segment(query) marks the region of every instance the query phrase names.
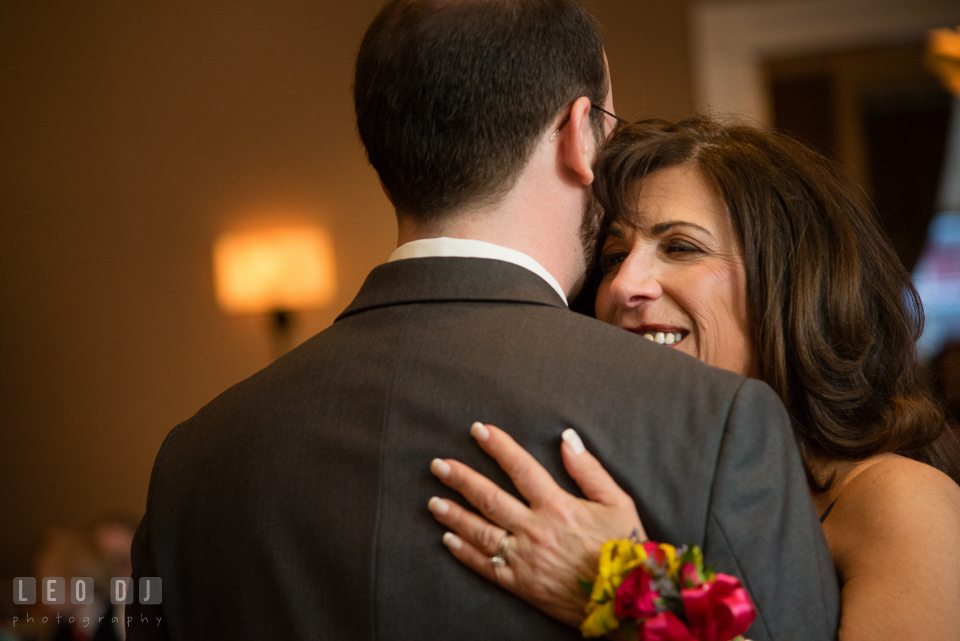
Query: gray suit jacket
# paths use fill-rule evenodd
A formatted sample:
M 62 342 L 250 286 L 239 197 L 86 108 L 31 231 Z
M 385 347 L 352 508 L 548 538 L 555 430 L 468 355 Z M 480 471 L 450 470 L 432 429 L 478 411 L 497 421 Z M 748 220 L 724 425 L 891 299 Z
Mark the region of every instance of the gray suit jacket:
M 170 433 L 159 452 L 151 479 L 148 508 L 133 545 L 135 576 L 160 576 L 164 582 L 162 606 L 131 605 L 130 639 L 578 639 L 579 633 L 558 623 L 460 565 L 441 544 L 442 529 L 425 509 L 430 495 L 452 496 L 427 470 L 432 457 L 458 458 L 513 490 L 507 478 L 468 436 L 468 425 L 478 420 L 502 426 L 535 455 L 568 490 L 576 491 L 559 461 L 560 432 L 573 426 L 635 501 L 651 539 L 700 545 L 715 569 L 740 577 L 758 606 L 759 616 L 749 633 L 751 639 L 833 639 L 839 620 L 838 590 L 832 563 L 811 502 L 785 410 L 767 385 L 703 365 L 691 357 L 567 310 L 555 292 L 535 274 L 506 262 L 469 258 L 421 258 L 376 267 L 354 301 L 332 326 L 259 373 L 231 388 Z M 162 617 L 160 627 L 139 621 Z

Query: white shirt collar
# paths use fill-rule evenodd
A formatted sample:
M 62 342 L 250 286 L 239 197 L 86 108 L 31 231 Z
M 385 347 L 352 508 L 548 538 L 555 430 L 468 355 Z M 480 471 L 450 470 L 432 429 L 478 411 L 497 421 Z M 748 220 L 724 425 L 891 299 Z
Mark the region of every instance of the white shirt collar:
M 479 258 L 499 260 L 520 266 L 538 275 L 552 287 L 567 305 L 567 299 L 563 290 L 556 278 L 551 274 L 536 260 L 522 252 L 480 240 L 440 237 L 411 241 L 400 246 L 389 257 L 388 262 L 406 259 L 432 257 L 456 257 Z

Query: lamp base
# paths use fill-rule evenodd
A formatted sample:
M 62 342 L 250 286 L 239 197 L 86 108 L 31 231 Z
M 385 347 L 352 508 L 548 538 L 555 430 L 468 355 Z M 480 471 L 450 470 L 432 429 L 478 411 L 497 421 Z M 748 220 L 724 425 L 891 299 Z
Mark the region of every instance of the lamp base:
M 277 309 L 270 316 L 270 324 L 273 347 L 273 354 L 274 360 L 282 356 L 290 350 L 292 337 L 293 313 L 287 310 Z

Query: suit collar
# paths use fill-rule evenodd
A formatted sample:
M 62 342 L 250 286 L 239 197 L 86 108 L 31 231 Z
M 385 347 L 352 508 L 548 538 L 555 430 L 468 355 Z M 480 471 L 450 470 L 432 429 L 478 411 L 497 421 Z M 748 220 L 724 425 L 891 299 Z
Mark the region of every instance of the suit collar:
M 480 258 L 433 257 L 400 260 L 377 266 L 369 275 L 352 303 L 338 316 L 337 320 L 371 309 L 385 306 L 427 302 L 460 301 L 489 302 L 507 302 L 544 305 L 566 309 L 566 305 L 548 283 L 539 276 L 520 266 L 498 260 Z
M 567 300 L 562 287 L 553 275 L 532 257 L 520 251 L 492 243 L 475 239 L 468 239 L 444 237 L 436 237 L 410 241 L 399 247 L 391 254 L 388 262 L 403 259 L 433 257 L 489 258 L 515 264 L 525 268 L 540 276 L 558 293 L 566 305 Z

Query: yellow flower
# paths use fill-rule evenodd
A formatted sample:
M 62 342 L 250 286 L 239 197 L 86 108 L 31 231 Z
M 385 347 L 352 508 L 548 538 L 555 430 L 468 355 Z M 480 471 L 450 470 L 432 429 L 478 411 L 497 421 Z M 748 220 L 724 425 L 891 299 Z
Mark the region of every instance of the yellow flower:
M 642 546 L 632 544 L 630 540 L 610 540 L 601 546 L 601 551 L 597 575 L 590 598 L 592 602 L 603 603 L 613 598 L 619 586 L 630 571 L 647 558 Z
M 638 566 L 649 557 L 648 556 L 642 544 L 636 543 L 632 545 L 633 559 L 625 567 L 624 577 L 629 573 L 629 571 Z
M 679 569 L 681 565 L 681 561 L 677 556 L 675 547 L 669 544 L 661 543 L 659 546 L 660 550 L 664 552 L 667 562 L 667 570 L 668 574 L 673 581 L 677 582 L 679 575 Z
M 601 637 L 605 635 L 619 626 L 619 622 L 616 617 L 614 611 L 614 603 L 612 600 L 602 604 L 592 603 L 588 604 L 587 609 L 588 615 L 585 621 L 581 624 L 580 629 L 583 635 L 590 638 Z

